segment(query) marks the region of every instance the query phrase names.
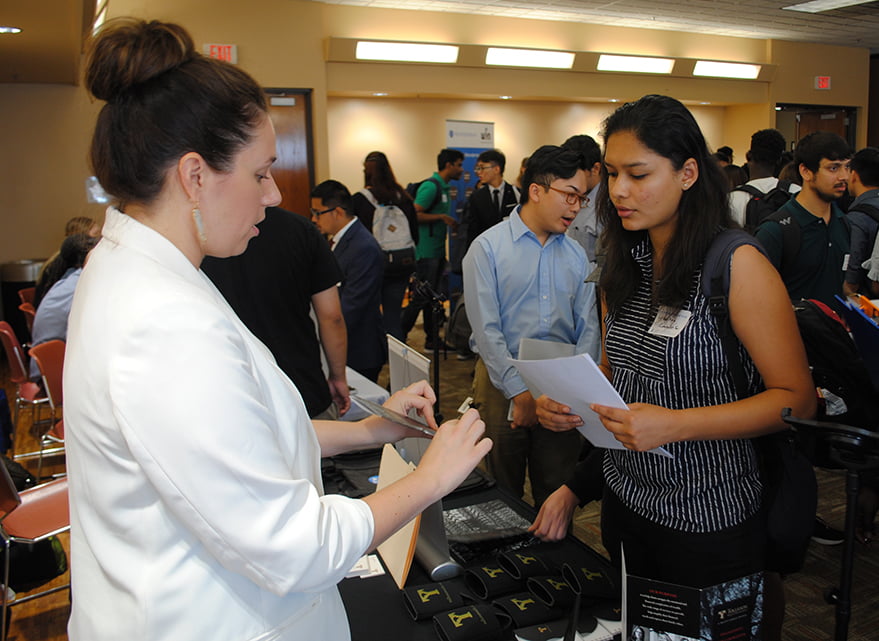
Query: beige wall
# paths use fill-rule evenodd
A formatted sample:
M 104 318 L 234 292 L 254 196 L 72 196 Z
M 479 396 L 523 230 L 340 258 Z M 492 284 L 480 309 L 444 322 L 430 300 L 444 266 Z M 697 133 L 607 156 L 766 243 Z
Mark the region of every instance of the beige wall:
M 328 126 L 332 133 L 329 150 L 331 173 L 318 179 L 333 177 L 355 190 L 363 187 L 362 162 L 368 152 L 378 150 L 386 152 L 400 184 L 423 179 L 436 170 L 436 155 L 441 148 L 447 145 L 445 121 L 449 119 L 494 123 L 495 143 L 507 156 L 508 166 L 505 177 L 515 179 L 521 159 L 543 144 L 559 144 L 573 134 L 589 134 L 600 142 L 601 123 L 616 106 L 610 104 L 546 102 L 490 101 L 446 99 L 330 98 L 328 102 Z M 726 109 L 694 106 L 693 111 L 712 150 L 725 143 L 724 123 Z
M 444 144 L 443 125 L 445 118 L 495 121 L 497 144 L 506 151 L 512 165 L 540 144 L 560 141 L 572 133 L 595 133 L 612 104 L 600 100 L 633 98 L 648 92 L 666 93 L 690 102 L 709 101 L 711 106 L 693 107 L 712 148 L 729 143 L 742 159 L 751 130 L 774 124 L 774 102 L 846 105 L 866 110 L 868 50 L 704 35 L 518 19 L 354 7 L 290 0 L 265 0 L 257 5 L 226 0 L 111 0 L 112 15 L 133 15 L 181 22 L 192 32 L 196 42 L 236 43 L 239 48 L 239 64 L 266 86 L 313 89 L 316 179 L 333 176 L 359 186 L 361 159 L 372 147 L 387 151 L 402 182 L 421 178 L 432 170 L 436 151 Z M 90 103 L 82 87 L 0 84 L 0 215 L 4 224 L 0 240 L 0 262 L 50 254 L 58 246 L 64 221 L 75 215 L 100 213 L 100 207 L 86 204 L 84 183 L 88 142 L 99 105 Z M 337 63 L 324 62 L 327 38 L 368 37 L 634 53 L 761 62 L 778 65 L 773 82 L 747 82 L 588 73 Z M 395 100 L 353 99 L 352 92 L 379 90 L 386 81 L 409 90 L 412 98 Z M 833 92 L 810 90 L 813 75 L 833 75 Z M 501 91 L 531 99 L 505 102 L 487 99 Z M 859 136 L 866 136 L 866 127 L 859 124 Z M 447 95 L 428 99 L 438 91 Z

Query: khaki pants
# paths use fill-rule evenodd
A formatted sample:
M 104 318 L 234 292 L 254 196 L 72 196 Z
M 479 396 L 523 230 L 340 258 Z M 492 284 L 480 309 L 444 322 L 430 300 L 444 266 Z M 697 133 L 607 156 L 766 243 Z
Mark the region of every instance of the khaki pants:
M 484 461 L 484 469 L 502 487 L 519 497 L 523 497 L 525 474 L 527 468 L 536 507 L 571 476 L 584 440 L 577 430 L 565 432 L 554 432 L 537 425 L 530 428 L 511 428 L 507 418 L 511 401 L 493 386 L 484 363 L 480 358 L 476 362 L 472 396 L 481 416 L 486 425 L 486 433 L 494 442 L 493 448 Z

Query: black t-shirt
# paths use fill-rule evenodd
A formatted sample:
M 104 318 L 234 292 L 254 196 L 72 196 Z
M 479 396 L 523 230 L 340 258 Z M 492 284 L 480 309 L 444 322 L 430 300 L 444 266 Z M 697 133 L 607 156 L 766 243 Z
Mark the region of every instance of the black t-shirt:
M 246 251 L 239 256 L 223 259 L 207 257 L 202 264 L 202 269 L 215 284 L 247 327 L 269 348 L 281 368 L 296 385 L 305 402 L 310 417 L 327 409 L 332 400 L 321 366 L 320 348 L 314 324 L 309 316 L 312 295 L 333 287 L 342 280 L 342 273 L 328 243 L 311 221 L 297 214 L 278 208 L 267 208 L 265 220 L 258 225 L 261 234 L 251 240 Z

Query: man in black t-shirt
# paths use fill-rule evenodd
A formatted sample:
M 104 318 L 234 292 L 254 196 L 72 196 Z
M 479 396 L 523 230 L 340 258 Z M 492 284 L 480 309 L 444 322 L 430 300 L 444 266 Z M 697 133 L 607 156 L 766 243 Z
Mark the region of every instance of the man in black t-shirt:
M 270 350 L 281 368 L 298 388 L 311 418 L 335 418 L 348 410 L 350 403 L 346 374 L 347 335 L 340 304 L 337 285 L 342 279 L 342 273 L 326 240 L 307 218 L 275 207 L 266 209 L 266 219 L 258 225 L 260 234 L 251 240 L 246 251 L 239 256 L 222 259 L 207 257 L 201 267 L 222 293 L 243 322 Z M 330 375 L 325 379 L 321 365 L 320 348 L 322 344 Z M 314 307 L 320 341 L 309 312 Z

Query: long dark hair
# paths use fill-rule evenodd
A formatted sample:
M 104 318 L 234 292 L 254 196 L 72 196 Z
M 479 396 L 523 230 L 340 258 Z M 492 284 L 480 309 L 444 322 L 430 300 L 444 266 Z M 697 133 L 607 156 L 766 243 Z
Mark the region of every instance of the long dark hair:
M 59 281 L 69 269 L 82 267 L 88 254 L 97 243 L 97 239 L 83 233 L 75 233 L 66 237 L 62 244 L 58 256 L 48 264 L 36 285 L 33 303 L 35 309 L 39 306 L 42 300 L 55 283 Z
M 700 175 L 688 190 L 683 191 L 679 205 L 677 225 L 662 258 L 662 278 L 655 295 L 658 303 L 678 308 L 685 301 L 691 288 L 693 275 L 702 263 L 712 239 L 719 229 L 735 227 L 728 208 L 726 180 L 709 152 L 703 135 L 691 113 L 676 99 L 658 95 L 647 95 L 637 101 L 625 104 L 605 120 L 603 134 L 605 153 L 608 139 L 615 133 L 630 132 L 648 149 L 668 159 L 676 170 L 680 170 L 689 158 L 695 159 Z M 625 231 L 609 195 L 606 169 L 603 173 L 597 208 L 599 218 L 604 227 L 603 235 L 607 254 L 600 281 L 608 307 L 612 311 L 633 295 L 642 276 L 630 250 L 647 235 L 647 231 Z
M 364 186 L 370 189 L 377 201 L 381 204 L 391 204 L 399 206 L 406 200 L 410 200 L 408 193 L 397 181 L 387 158 L 383 152 L 377 151 L 371 151 L 364 160 Z

